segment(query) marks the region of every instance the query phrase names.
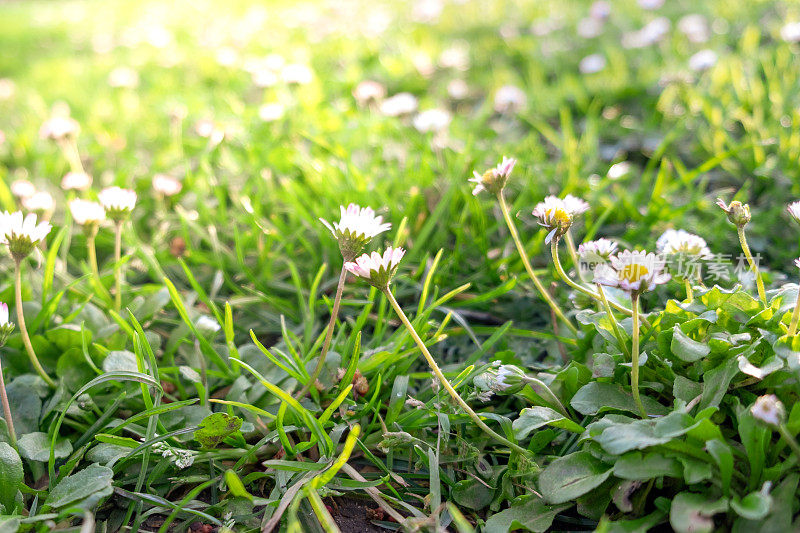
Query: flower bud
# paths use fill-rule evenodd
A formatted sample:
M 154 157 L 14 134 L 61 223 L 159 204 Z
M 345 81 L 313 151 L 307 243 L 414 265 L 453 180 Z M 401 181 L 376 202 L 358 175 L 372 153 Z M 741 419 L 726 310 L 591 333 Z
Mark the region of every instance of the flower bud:
M 742 228 L 750 222 L 751 218 L 750 208 L 748 204 L 742 204 L 741 202 L 734 200 L 730 204 L 726 204 L 722 199 L 717 199 L 717 205 L 726 212 L 729 221 L 739 228 Z
M 753 417 L 759 421 L 770 426 L 778 426 L 784 422 L 785 418 L 785 410 L 783 405 L 774 394 L 759 396 L 750 410 Z

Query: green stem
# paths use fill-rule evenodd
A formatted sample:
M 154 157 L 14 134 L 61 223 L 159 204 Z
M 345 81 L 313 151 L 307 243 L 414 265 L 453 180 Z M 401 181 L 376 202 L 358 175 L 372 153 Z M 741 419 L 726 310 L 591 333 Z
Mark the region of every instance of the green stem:
M 568 229 L 564 236 L 567 246 L 573 265 L 573 267 L 576 271 L 580 280 L 584 283 L 586 281 L 581 270 L 576 248 L 573 239 L 571 235 L 571 231 Z
M 415 330 L 412 324 L 392 294 L 388 287 L 381 290 L 382 291 L 422 353 L 431 369 L 439 381 L 453 399 L 484 432 L 496 440 L 506 445 L 515 451 L 529 456 L 529 451 L 512 442 L 489 428 L 458 393 L 452 386 L 444 375 L 436 362 L 424 343 Z
M 1 362 L 1 357 L 0 360 L 0 401 L 2 401 L 3 415 L 5 419 L 11 442 L 11 444 L 14 449 L 18 449 L 17 443 L 17 439 L 14 427 L 5 385 Z
M 798 324 L 799 319 L 800 321 L 800 285 L 798 285 L 798 294 L 797 299 L 791 318 L 788 334 L 791 337 L 795 336 L 797 332 Z
M 621 331 L 611 308 L 608 300 L 602 287 L 600 284 L 596 284 L 597 289 L 607 315 L 611 323 L 612 329 L 624 354 L 629 357 L 631 357 L 626 344 L 626 340 Z
M 642 418 L 646 419 L 648 415 L 643 405 L 639 392 L 639 318 L 638 301 L 639 295 L 634 292 L 631 295 L 631 308 L 633 312 L 632 317 L 632 342 L 631 359 L 632 363 L 631 370 L 631 384 L 634 400 L 641 414 Z
M 21 336 L 28 356 L 35 370 L 40 376 L 50 387 L 55 388 L 56 384 L 45 371 L 41 365 L 34 351 L 25 323 L 23 308 L 22 292 L 21 288 L 22 284 L 21 273 L 21 258 L 15 258 L 15 294 L 17 318 Z
M 534 271 L 531 265 L 510 214 L 502 192 L 498 192 L 497 196 L 504 219 L 526 270 L 541 296 L 550 307 L 556 315 L 573 333 L 577 333 L 577 329 L 564 314 L 560 307 L 550 295 Z
M 740 244 L 750 267 L 753 272 L 756 279 L 757 288 L 759 297 L 766 308 L 767 302 L 764 285 L 758 266 L 755 262 L 752 255 L 747 242 L 744 230 L 744 226 L 740 226 L 737 230 Z
M 688 278 L 685 278 L 684 281 L 686 293 L 686 298 L 688 303 L 692 303 L 694 298 L 691 282 Z
M 782 438 L 784 439 L 800 461 L 800 446 L 794 437 L 788 429 L 785 423 L 777 425 L 777 429 Z
M 347 271 L 343 265 L 341 270 L 330 318 L 325 337 L 316 366 L 309 380 L 302 388 L 295 397 L 300 399 L 306 394 L 310 387 L 314 386 L 323 368 L 330 345 L 332 341 L 332 336 L 338 316 L 344 287 L 347 275 Z
M 121 302 L 122 298 L 121 289 L 121 278 L 122 276 L 120 260 L 121 262 L 121 252 L 122 230 L 123 221 L 120 220 L 115 223 L 115 245 L 114 254 L 115 266 L 114 270 L 115 276 L 115 309 L 118 313 L 121 308 Z

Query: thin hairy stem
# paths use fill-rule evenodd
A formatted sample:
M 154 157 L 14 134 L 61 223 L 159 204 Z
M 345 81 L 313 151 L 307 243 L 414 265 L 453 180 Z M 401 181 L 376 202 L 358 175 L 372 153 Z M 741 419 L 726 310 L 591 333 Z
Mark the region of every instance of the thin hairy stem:
M 746 258 L 751 269 L 754 274 L 756 281 L 759 298 L 766 308 L 767 302 L 764 285 L 757 263 L 755 262 L 748 245 L 745 234 L 744 226 L 740 226 L 737 230 L 740 244 Z
M 631 293 L 631 307 L 633 311 L 632 318 L 632 341 L 631 360 L 632 364 L 631 369 L 631 385 L 633 397 L 643 419 L 647 419 L 647 413 L 643 405 L 639 392 L 639 335 L 639 318 L 638 301 L 639 295 L 636 293 Z
M 556 315 L 573 333 L 577 333 L 577 329 L 564 314 L 560 307 L 550 295 L 534 271 L 528 257 L 509 212 L 507 205 L 502 192 L 498 192 L 497 196 L 504 219 L 526 270 L 541 296 L 550 307 Z
M 389 289 L 385 288 L 383 291 L 391 305 L 422 353 L 431 369 L 439 381 L 452 398 L 483 431 L 494 439 L 504 444 L 517 452 L 525 455 L 529 455 L 529 451 L 512 442 L 506 438 L 500 435 L 487 426 L 452 386 L 443 373 L 409 320 Z
M 115 267 L 114 271 L 115 275 L 115 309 L 118 313 L 121 308 L 122 295 L 121 290 L 122 282 L 122 270 L 120 262 L 121 258 L 122 226 L 124 222 L 120 220 L 115 223 L 115 244 L 114 253 Z
M 800 285 L 798 285 L 798 294 L 796 302 L 791 318 L 788 334 L 791 337 L 796 335 L 798 327 L 798 323 L 800 320 Z
M 800 446 L 797 441 L 793 435 L 788 429 L 784 423 L 777 426 L 777 428 L 779 433 L 782 437 L 787 443 L 794 453 L 800 462 Z
M 689 278 L 685 278 L 684 281 L 685 288 L 686 294 L 686 299 L 688 303 L 692 303 L 694 298 L 693 290 L 691 282 Z
M 346 280 L 347 272 L 343 264 L 341 270 L 330 318 L 325 337 L 318 359 L 316 366 L 309 380 L 295 396 L 297 398 L 302 398 L 316 382 L 323 368 L 332 339 L 333 333 L 338 316 L 342 297 L 343 290 Z
M 586 282 L 583 273 L 581 269 L 577 252 L 570 230 L 567 230 L 564 236 L 573 266 L 577 273 L 579 278 L 582 282 Z
M 1 362 L 2 357 L 0 360 L 0 401 L 2 402 L 3 414 L 7 427 L 12 447 L 17 449 L 17 439 L 10 410 L 10 406 L 6 391 Z
M 605 292 L 600 284 L 596 284 L 598 294 L 602 302 L 605 311 L 611 323 L 612 329 L 621 349 L 626 356 L 631 357 L 627 347 L 626 340 L 622 333 L 605 294 Z
M 22 296 L 21 259 L 15 257 L 15 290 L 16 308 L 18 325 L 25 349 L 31 363 L 34 368 L 39 375 L 50 387 L 55 388 L 56 384 L 45 371 L 41 365 L 35 353 L 29 336 L 27 330 L 24 317 Z

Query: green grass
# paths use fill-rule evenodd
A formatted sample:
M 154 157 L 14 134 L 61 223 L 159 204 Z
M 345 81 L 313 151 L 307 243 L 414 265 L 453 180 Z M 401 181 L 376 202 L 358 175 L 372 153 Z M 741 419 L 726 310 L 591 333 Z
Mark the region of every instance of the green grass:
M 0 3 L 0 77 L 14 81 L 13 95 L 0 101 L 0 209 L 19 209 L 9 185 L 23 177 L 57 198 L 47 252 L 26 260 L 23 289 L 27 324 L 36 352 L 59 388 L 51 390 L 33 374 L 17 328 L 1 351 L 17 435 L 27 435 L 22 480 L 0 476 L 22 494 L 0 495 L 10 527 L 41 531 L 93 519 L 111 529 L 184 530 L 197 521 L 253 532 L 275 516 L 282 530 L 318 531 L 330 511 L 346 532 L 337 508 L 353 500 L 374 510 L 374 492 L 421 529 L 505 531 L 514 515 L 527 528 L 623 530 L 619 521 L 639 519 L 681 530 L 681 519 L 724 498 L 715 525 L 740 530 L 759 520 L 780 521 L 796 512 L 797 466 L 785 439 L 756 424 L 746 411 L 758 395 L 776 392 L 790 411 L 788 431 L 797 434 L 795 340 L 786 336 L 800 244 L 784 205 L 800 197 L 799 45 L 780 39 L 781 25 L 800 16 L 791 2 L 668 2 L 658 11 L 644 11 L 633 1 L 614 2 L 602 36 L 586 39 L 575 34 L 590 2 L 448 2 L 434 22 L 419 22 L 413 3 L 143 2 L 86 0 Z M 669 227 L 700 233 L 714 253 L 740 255 L 735 229 L 713 203 L 718 196 L 749 202 L 754 215 L 747 234 L 769 287 L 770 305 L 765 307 L 729 278 L 719 283 L 735 295 L 698 288 L 694 305 L 683 304 L 683 287 L 674 281 L 644 296 L 644 311 L 656 330 L 643 335 L 643 394 L 669 416 L 675 438 L 641 450 L 610 451 L 608 426 L 636 432 L 635 412 L 612 402 L 596 410 L 575 402 L 597 387 L 619 386 L 627 402 L 629 370 L 608 318 L 557 281 L 544 235 L 530 211 L 545 195 L 571 193 L 592 205 L 571 231 L 578 242 L 602 236 L 617 239 L 623 248 L 654 250 L 656 239 Z M 435 390 L 420 352 L 381 293 L 350 277 L 319 389 L 299 403 L 289 400 L 315 368 L 342 263 L 337 243 L 321 223 L 350 202 L 375 207 L 394 227 L 369 246 L 401 245 L 408 250 L 391 288 L 448 378 L 489 426 L 532 452 L 523 457 L 483 434 L 443 390 Z M 134 188 L 140 197 L 123 237 L 123 310 L 113 311 L 113 231 L 102 228 L 97 239 L 102 289 L 91 278 L 84 235 L 70 220 L 59 182 L 70 166 L 56 144 L 38 137 L 41 124 L 65 104 L 81 126 L 78 148 L 96 191 L 109 184 Z M 504 192 L 533 265 L 580 330 L 577 336 L 554 326 L 549 310 L 531 285 L 494 199 L 472 195 L 468 178 L 497 164 L 504 154 L 519 159 Z M 528 408 L 550 406 L 535 386 L 482 401 L 476 397 L 491 361 L 517 365 L 546 384 L 567 408 L 569 419 L 520 433 Z M 389 95 L 410 91 L 424 109 L 441 108 L 453 113 L 450 125 L 440 134 L 417 132 L 410 117 L 389 117 L 354 100 L 353 89 L 367 78 L 383 83 Z M 306 84 L 256 88 L 244 65 L 270 54 L 311 67 L 313 79 Z M 663 41 L 637 50 L 621 46 L 622 37 L 662 15 L 672 22 Z M 708 43 L 691 43 L 676 27 L 687 13 L 702 13 L 712 27 Z M 504 84 L 522 87 L 528 103 L 516 113 L 496 113 L 492 97 Z M 183 192 L 165 201 L 151 193 L 155 173 L 168 173 L 182 180 Z M 0 257 L 0 301 L 14 303 L 13 260 Z M 756 367 L 781 363 L 780 369 L 752 383 L 735 365 L 742 353 Z M 716 51 L 720 61 L 704 73 L 688 70 L 689 57 L 705 47 Z M 108 74 L 122 65 L 138 72 L 138 88 L 110 87 Z M 675 326 L 691 341 L 713 348 L 702 360 L 686 360 Z M 632 475 L 623 468 L 650 451 L 663 469 Z M 443 51 L 464 48 L 470 64 L 465 70 L 440 65 Z M 588 54 L 602 54 L 608 63 L 599 73 L 581 74 L 578 63 Z M 225 137 L 217 144 L 195 132 L 199 120 L 211 120 Z M 261 104 L 281 102 L 286 114 L 272 123 L 258 118 Z M 584 492 L 559 492 L 552 482 L 581 474 Z M 446 91 L 453 79 L 466 81 L 469 96 L 457 102 Z M 88 489 L 79 499 L 59 498 L 63 482 Z M 201 423 L 219 439 L 214 448 L 194 436 Z M 221 331 L 204 333 L 196 325 L 202 315 L 218 321 Z M 625 161 L 631 168 L 623 176 L 609 176 L 609 168 Z M 632 506 L 608 496 L 630 490 Z M 217 58 L 232 49 L 235 63 L 225 67 Z M 181 470 L 174 461 L 187 455 L 194 464 Z M 362 522 L 397 523 L 365 513 Z M 628 337 L 631 320 L 616 316 Z M 20 461 L 12 448 L 4 464 Z

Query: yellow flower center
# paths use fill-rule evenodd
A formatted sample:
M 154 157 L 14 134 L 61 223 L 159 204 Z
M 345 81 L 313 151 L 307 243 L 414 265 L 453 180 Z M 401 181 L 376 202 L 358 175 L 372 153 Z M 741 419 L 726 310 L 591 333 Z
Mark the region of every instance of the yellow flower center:
M 572 217 L 568 212 L 561 208 L 554 208 L 549 211 L 548 214 L 549 217 L 552 221 L 553 226 L 557 226 L 562 227 L 570 225 L 572 221 Z
M 631 283 L 637 282 L 647 275 L 649 273 L 649 269 L 645 265 L 639 264 L 630 264 L 625 266 L 619 270 L 619 276 L 621 280 L 626 280 Z

